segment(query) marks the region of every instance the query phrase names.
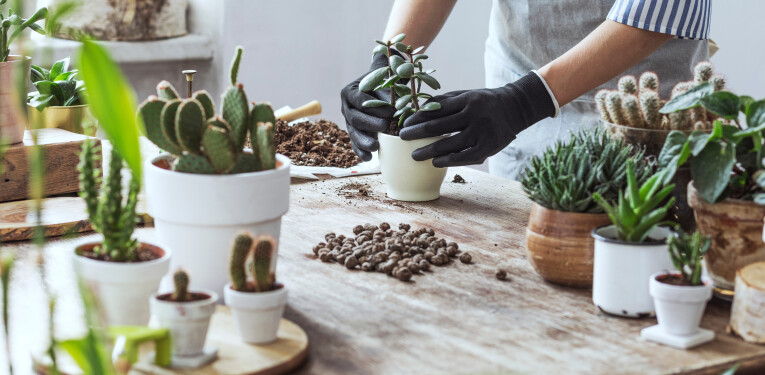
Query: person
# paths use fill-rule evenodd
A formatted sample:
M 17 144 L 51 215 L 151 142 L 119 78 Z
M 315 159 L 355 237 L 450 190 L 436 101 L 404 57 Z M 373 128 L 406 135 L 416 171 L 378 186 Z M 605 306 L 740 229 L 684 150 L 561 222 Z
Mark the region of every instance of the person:
M 710 26 L 711 0 L 493 0 L 485 52 L 486 89 L 455 91 L 435 96 L 428 101 L 440 102 L 441 110 L 417 113 L 406 119 L 400 132 L 401 139 L 411 140 L 444 135 L 451 135 L 415 151 L 411 156 L 416 160 L 430 160 L 437 167 L 482 164 L 488 156 L 490 173 L 517 180 L 528 160 L 557 140 L 567 138 L 570 131 L 581 127 L 598 125 L 598 117 L 593 97 L 598 88 L 616 86 L 616 77 L 624 73 L 637 75 L 650 69 L 661 78 L 661 98 L 668 98 L 675 83 L 688 79 L 695 64 L 708 58 L 708 37 Z M 379 146 L 375 135 L 388 129 L 394 110 L 390 107 L 364 108 L 361 103 L 370 99 L 388 99 L 386 90 L 367 93 L 359 92 L 358 86 L 363 75 L 341 91 L 342 109 L 355 152 L 366 161 Z M 407 44 L 428 46 L 434 40 L 454 7 L 456 0 L 395 0 L 384 35 L 386 41 L 400 33 L 406 33 Z M 377 53 L 369 71 L 388 64 L 385 56 Z

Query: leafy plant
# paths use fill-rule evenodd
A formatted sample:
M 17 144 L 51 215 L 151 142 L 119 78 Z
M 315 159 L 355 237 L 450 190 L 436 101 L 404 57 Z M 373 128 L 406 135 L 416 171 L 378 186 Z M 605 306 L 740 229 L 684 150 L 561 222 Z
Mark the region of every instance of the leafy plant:
M 4 17 L 0 11 L 0 62 L 7 62 L 10 54 L 10 45 L 24 30 L 28 28 L 40 34 L 45 35 L 45 32 L 41 26 L 35 23 L 46 18 L 48 14 L 48 9 L 44 6 L 35 12 L 30 18 L 26 19 L 21 17 L 12 9 L 8 9 L 8 14 Z M 7 0 L 0 0 L 0 5 L 4 5 Z
M 674 266 L 681 274 L 685 282 L 693 286 L 702 285 L 701 277 L 702 275 L 702 265 L 701 260 L 708 250 L 710 246 L 710 238 L 697 231 L 690 235 L 678 227 L 674 233 L 667 238 L 668 249 Z
M 603 209 L 593 199 L 593 193 L 597 193 L 609 202 L 615 201 L 619 193 L 627 184 L 626 161 L 631 160 L 635 163 L 637 181 L 642 184 L 653 172 L 653 166 L 645 160 L 643 151 L 626 144 L 621 140 L 612 138 L 605 132 L 597 129 L 593 132 L 583 131 L 572 135 L 568 143 L 559 142 L 554 146 L 549 148 L 540 156 L 532 158 L 530 164 L 523 173 L 521 181 L 524 191 L 531 200 L 547 208 L 567 212 L 592 213 L 603 213 Z
M 31 66 L 31 79 L 38 91 L 28 94 L 27 100 L 30 105 L 41 111 L 50 106 L 74 106 L 83 104 L 83 98 L 85 89 L 84 82 L 76 79 L 79 73 L 79 70 L 68 70 L 70 60 L 68 57 L 54 63 L 50 70 L 34 65 Z
M 626 163 L 627 169 L 627 189 L 619 193 L 617 204 L 613 205 L 607 201 L 597 192 L 593 193 L 593 198 L 604 210 L 609 216 L 617 230 L 618 238 L 623 241 L 637 243 L 644 242 L 655 228 L 661 224 L 669 209 L 673 206 L 675 201 L 674 197 L 669 198 L 663 206 L 661 205 L 672 193 L 674 189 L 674 183 L 663 187 L 662 173 L 653 174 L 644 184 L 639 185 L 635 173 L 635 165 L 633 160 L 628 159 Z
M 432 75 L 436 70 L 424 70 L 422 60 L 428 59 L 427 55 L 419 53 L 424 50 L 424 46 L 416 47 L 402 43 L 407 34 L 400 34 L 385 42 L 376 39 L 377 45 L 372 54 L 384 53 L 388 58 L 389 62 L 388 66 L 376 69 L 363 78 L 359 85 L 359 91 L 364 92 L 382 90 L 386 88 L 390 90 L 390 101 L 376 100 L 369 100 L 363 103 L 363 107 L 375 107 L 388 106 L 395 107 L 396 111 L 393 117 L 398 119 L 398 127 L 402 126 L 405 119 L 419 111 L 433 111 L 441 108 L 440 103 L 433 102 L 422 105 L 418 101 L 432 98 L 430 94 L 421 92 L 423 82 L 434 90 L 440 89 L 440 84 Z

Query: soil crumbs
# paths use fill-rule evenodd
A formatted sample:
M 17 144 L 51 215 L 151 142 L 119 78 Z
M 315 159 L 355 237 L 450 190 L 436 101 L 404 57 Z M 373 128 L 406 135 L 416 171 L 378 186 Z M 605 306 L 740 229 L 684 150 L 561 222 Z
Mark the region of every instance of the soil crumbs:
M 155 260 L 161 258 L 157 254 L 146 248 L 140 247 L 137 251 L 137 260 L 123 263 L 133 263 L 150 261 Z M 80 257 L 81 256 L 100 261 L 115 262 L 111 257 L 105 254 L 101 253 L 97 253 L 92 250 L 85 250 L 79 253 Z
M 459 183 L 463 184 L 466 183 L 466 179 L 465 181 L 464 178 L 458 174 L 455 174 L 454 179 L 453 177 L 452 183 Z
M 348 199 L 348 204 L 353 205 L 353 199 L 361 199 L 374 201 L 386 205 L 390 205 L 401 208 L 414 213 L 423 214 L 423 210 L 416 206 L 403 201 L 398 201 L 393 199 L 380 197 L 374 194 L 370 185 L 365 183 L 346 183 L 337 188 L 337 194 L 342 197 Z
M 296 166 L 321 166 L 347 168 L 363 162 L 353 151 L 348 133 L 338 127 L 335 123 L 323 119 L 315 122 L 308 121 L 295 124 L 291 126 L 282 120 L 277 121 L 275 136 L 276 152 L 287 156 Z

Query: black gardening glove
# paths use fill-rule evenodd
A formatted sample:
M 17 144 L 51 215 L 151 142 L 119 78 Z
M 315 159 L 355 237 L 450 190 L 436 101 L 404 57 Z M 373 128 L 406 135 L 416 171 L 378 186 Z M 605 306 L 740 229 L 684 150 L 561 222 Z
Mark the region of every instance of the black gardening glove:
M 540 120 L 556 115 L 555 105 L 542 80 L 536 73 L 531 72 L 516 81 L 499 88 L 457 91 L 433 97 L 427 101 L 441 103 L 441 109 L 432 111 L 420 111 L 405 120 L 400 136 L 404 141 L 431 137 L 454 133 L 455 134 L 414 151 L 412 157 L 418 161 L 432 159 L 433 166 L 442 167 L 481 164 L 486 158 L 499 152 L 515 139 L 517 134 Z
M 377 133 L 386 131 L 393 119 L 394 107 L 387 106 L 368 108 L 361 106 L 365 101 L 374 99 L 388 101 L 390 100 L 390 89 L 367 92 L 359 92 L 359 82 L 369 73 L 366 73 L 345 87 L 341 90 L 342 113 L 346 119 L 347 129 L 350 136 L 354 152 L 364 161 L 369 161 L 372 157 L 371 152 L 378 150 L 379 146 L 377 139 Z M 369 72 L 388 65 L 388 58 L 383 53 L 379 53 L 374 56 Z

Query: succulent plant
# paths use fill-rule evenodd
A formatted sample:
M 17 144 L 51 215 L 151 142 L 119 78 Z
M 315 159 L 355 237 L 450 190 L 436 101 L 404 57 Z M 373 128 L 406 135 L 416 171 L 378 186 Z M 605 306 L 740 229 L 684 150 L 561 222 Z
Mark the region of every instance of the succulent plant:
M 237 234 L 235 238 L 231 253 L 229 270 L 232 289 L 239 291 L 248 291 L 246 267 L 246 262 L 249 254 L 253 246 L 253 238 L 247 233 Z
M 255 104 L 251 110 L 243 86 L 237 79 L 243 49 L 238 47 L 231 65 L 231 85 L 222 95 L 221 114 L 216 116 L 214 103 L 210 94 L 203 90 L 195 92 L 190 98 L 180 98 L 176 89 L 167 81 L 160 82 L 157 87 L 157 96 L 151 96 L 140 105 L 138 112 L 144 123 L 147 137 L 160 148 L 176 156 L 172 169 L 179 172 L 202 174 L 228 174 L 261 171 L 275 168 L 275 152 L 273 128 L 276 122 L 272 108 L 266 103 Z M 248 135 L 252 140 L 253 152 L 243 150 Z
M 701 277 L 702 275 L 702 264 L 701 260 L 710 247 L 710 237 L 702 235 L 699 231 L 689 234 L 677 227 L 675 232 L 667 238 L 668 249 L 674 266 L 681 274 L 683 278 L 691 286 L 702 285 Z
M 172 296 L 172 300 L 177 302 L 181 302 L 190 301 L 190 296 L 188 291 L 189 281 L 189 276 L 184 270 L 180 269 L 175 272 L 173 276 L 174 286 L 174 290 Z
M 604 132 L 597 129 L 591 132 L 583 131 L 572 135 L 568 143 L 559 142 L 554 146 L 548 149 L 540 156 L 532 158 L 530 164 L 523 173 L 521 182 L 525 192 L 530 199 L 546 208 L 568 212 L 593 213 L 602 213 L 603 209 L 593 201 L 592 195 L 596 192 L 609 201 L 616 201 L 619 191 L 627 185 L 626 160 L 632 160 L 636 167 L 638 181 L 645 181 L 653 171 L 653 166 L 645 160 L 643 151 L 626 144 L 621 140 L 612 138 Z
M 45 36 L 45 32 L 41 26 L 35 23 L 48 17 L 48 9 L 44 6 L 35 12 L 30 18 L 26 19 L 22 18 L 12 9 L 8 9 L 8 13 L 5 17 L 0 13 L 0 62 L 6 62 L 10 53 L 10 44 L 27 28 Z M 0 5 L 6 4 L 6 0 L 0 0 Z
M 271 269 L 271 265 L 275 255 L 276 245 L 275 240 L 271 237 L 267 235 L 261 235 L 254 239 L 249 233 L 241 233 L 236 236 L 232 249 L 229 268 L 231 284 L 232 289 L 245 292 L 266 292 L 274 289 L 275 281 L 275 276 Z M 248 257 L 252 252 L 252 259 L 250 270 L 254 279 L 254 289 L 248 285 L 246 268 Z
M 273 290 L 275 282 L 274 274 L 271 271 L 271 265 L 275 252 L 275 240 L 269 236 L 264 235 L 256 238 L 253 252 L 252 271 L 255 282 L 255 292 L 264 292 Z
M 85 87 L 83 81 L 76 79 L 79 73 L 77 69 L 69 70 L 70 57 L 55 62 L 50 70 L 34 65 L 31 66 L 31 81 L 39 91 L 28 94 L 27 98 L 27 102 L 39 111 L 50 106 L 74 106 L 84 104 Z

